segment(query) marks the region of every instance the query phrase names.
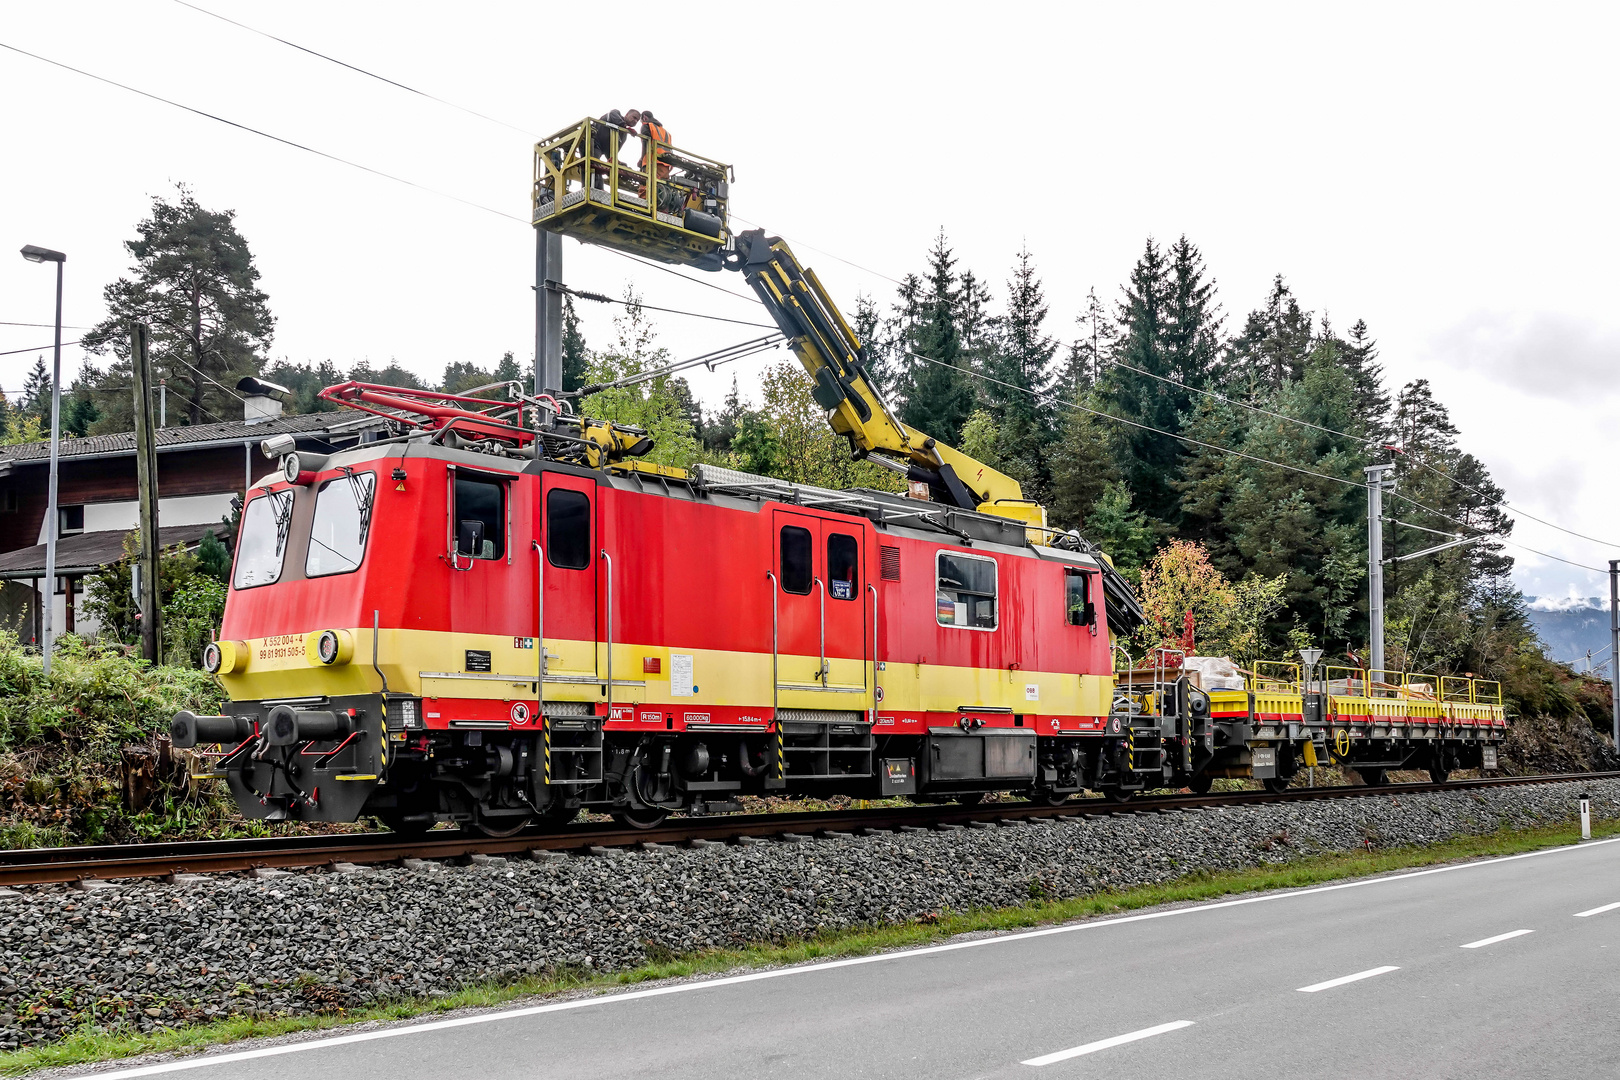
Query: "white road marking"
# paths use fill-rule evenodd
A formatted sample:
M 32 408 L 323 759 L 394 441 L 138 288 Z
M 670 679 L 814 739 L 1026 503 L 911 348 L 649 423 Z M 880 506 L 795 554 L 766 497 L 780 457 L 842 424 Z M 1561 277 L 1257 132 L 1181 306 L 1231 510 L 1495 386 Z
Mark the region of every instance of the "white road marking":
M 1494 866 L 1565 852 L 1590 852 L 1620 841 L 1618 837 L 1473 862 L 1457 863 L 1401 874 L 1367 878 L 1287 892 L 1271 892 L 1229 900 L 1046 928 L 927 947 L 768 970 L 741 975 L 667 985 L 638 991 L 589 997 L 421 1023 L 403 1023 L 366 1032 L 323 1039 L 312 1039 L 223 1054 L 205 1052 L 178 1060 L 106 1072 L 87 1072 L 99 1080 L 124 1080 L 347 1045 L 582 1008 L 611 1004 L 876 963 L 882 963 L 999 944 L 1263 903 Z
M 1620 902 L 1605 905 L 1577 913 L 1573 917 L 1583 918 L 1601 914 L 1616 909 L 1620 909 Z
M 1533 933 L 1532 929 L 1521 929 L 1461 945 L 1460 948 L 1471 949 L 1479 948 L 1503 941 Z
M 1304 987 L 1298 988 L 1298 992 L 1314 993 L 1398 970 L 1398 966 L 1383 966 Z
M 1020 1063 L 1030 1066 L 1044 1066 L 1146 1038 L 1191 1026 L 1195 1022 L 1186 1020 L 1179 1020 L 1088 1043 L 1080 1046 L 1025 1060 Z

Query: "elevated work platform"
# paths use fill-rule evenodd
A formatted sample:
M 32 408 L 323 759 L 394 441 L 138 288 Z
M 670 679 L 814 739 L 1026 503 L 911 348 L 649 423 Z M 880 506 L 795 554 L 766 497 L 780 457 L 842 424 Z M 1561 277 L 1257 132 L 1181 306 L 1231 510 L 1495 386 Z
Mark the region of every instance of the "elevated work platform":
M 670 146 L 654 144 L 624 128 L 587 118 L 535 144 L 532 225 L 579 240 L 665 262 L 712 270 L 722 269 L 723 252 L 731 240 L 728 219 L 729 186 L 734 177 L 731 166 Z

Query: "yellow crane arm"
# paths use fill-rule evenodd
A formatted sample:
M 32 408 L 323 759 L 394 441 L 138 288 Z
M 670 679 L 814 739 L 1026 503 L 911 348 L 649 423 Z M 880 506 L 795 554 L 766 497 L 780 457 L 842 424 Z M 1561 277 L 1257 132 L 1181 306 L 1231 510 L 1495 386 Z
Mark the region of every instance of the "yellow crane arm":
M 812 272 L 801 265 L 784 240 L 753 230 L 738 234 L 728 268 L 740 270 L 772 316 L 813 381 L 812 397 L 825 411 L 833 431 L 849 440 L 853 456 L 892 466 L 912 480 L 926 482 L 936 501 L 1026 522 L 1034 533 L 1047 531 L 1044 507 L 1025 499 L 1017 480 L 902 423 L 886 404 L 866 371 L 867 350 Z M 1031 535 L 1036 543 L 1046 542 L 1048 537 Z

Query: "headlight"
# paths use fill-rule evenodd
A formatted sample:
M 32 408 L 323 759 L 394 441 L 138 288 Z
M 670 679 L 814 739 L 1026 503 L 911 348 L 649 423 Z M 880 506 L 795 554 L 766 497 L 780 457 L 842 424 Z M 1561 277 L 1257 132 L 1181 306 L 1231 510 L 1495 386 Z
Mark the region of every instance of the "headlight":
M 348 663 L 353 656 L 353 638 L 351 633 L 345 630 L 325 630 L 310 634 L 306 639 L 306 656 L 311 665 L 330 666 Z
M 204 669 L 212 674 L 225 675 L 244 670 L 247 666 L 251 654 L 248 644 L 243 641 L 222 640 L 210 643 L 203 651 L 202 660 Z

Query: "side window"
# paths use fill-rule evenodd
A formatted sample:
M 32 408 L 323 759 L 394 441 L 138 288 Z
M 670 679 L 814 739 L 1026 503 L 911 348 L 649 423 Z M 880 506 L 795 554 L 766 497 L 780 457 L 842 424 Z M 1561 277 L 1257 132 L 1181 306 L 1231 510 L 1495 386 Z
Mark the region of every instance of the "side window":
M 352 474 L 325 481 L 318 489 L 305 572 L 310 577 L 346 573 L 358 569 L 363 558 L 370 524 L 376 484 L 376 473 L 367 472 Z
M 1065 603 L 1067 624 L 1074 626 L 1089 626 L 1095 622 L 1095 611 L 1089 597 L 1090 574 L 1078 569 L 1069 568 L 1065 570 Z
M 458 553 L 464 557 L 494 560 L 504 557 L 505 528 L 504 509 L 505 485 L 499 482 L 458 473 L 455 482 L 453 529 Z
M 567 569 L 585 569 L 591 564 L 591 542 L 590 499 L 584 492 L 559 488 L 549 491 L 547 498 L 547 537 L 548 561 L 554 566 Z
M 937 556 L 936 618 L 940 625 L 993 631 L 998 626 L 997 592 L 997 563 L 991 558 L 941 552 Z
M 813 543 L 812 534 L 806 529 L 792 525 L 782 527 L 780 534 L 781 587 L 785 592 L 807 596 L 811 592 L 813 574 L 812 567 Z
M 266 493 L 249 501 L 244 509 L 238 531 L 236 560 L 233 575 L 233 587 L 239 590 L 274 583 L 281 575 L 295 495 L 289 489 Z
M 849 601 L 857 599 L 860 585 L 858 578 L 858 543 L 856 538 L 845 534 L 833 533 L 827 537 L 827 568 L 829 593 L 833 599 Z

